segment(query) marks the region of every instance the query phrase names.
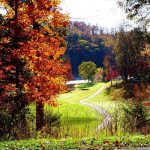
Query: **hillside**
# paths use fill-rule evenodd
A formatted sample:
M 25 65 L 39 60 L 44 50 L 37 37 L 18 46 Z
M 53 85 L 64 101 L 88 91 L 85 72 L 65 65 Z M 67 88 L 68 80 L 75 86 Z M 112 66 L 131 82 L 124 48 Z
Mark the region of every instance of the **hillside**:
M 105 33 L 101 27 L 92 25 L 85 24 L 84 22 L 71 22 L 68 30 L 66 38 L 67 44 L 67 49 L 66 53 L 69 57 L 71 62 L 72 70 L 72 71 L 74 75 L 78 75 L 78 66 L 84 61 L 90 61 L 94 62 L 97 66 L 98 67 L 102 67 L 104 58 L 107 55 L 112 55 L 112 48 L 109 44 L 108 45 L 109 41 L 113 40 L 113 35 L 109 33 L 110 34 Z M 107 40 L 107 44 L 106 42 Z

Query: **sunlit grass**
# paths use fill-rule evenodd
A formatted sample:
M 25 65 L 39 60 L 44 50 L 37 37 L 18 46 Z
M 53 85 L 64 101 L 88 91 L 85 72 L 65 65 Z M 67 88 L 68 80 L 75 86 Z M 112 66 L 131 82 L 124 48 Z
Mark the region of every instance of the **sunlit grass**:
M 95 133 L 93 132 L 96 128 L 102 121 L 102 116 L 96 111 L 90 107 L 80 104 L 80 100 L 84 99 L 90 96 L 96 92 L 99 88 L 107 84 L 103 83 L 98 83 L 100 84 L 95 84 L 92 86 L 86 85 L 82 85 L 76 86 L 75 90 L 65 94 L 60 95 L 57 100 L 59 104 L 59 107 L 52 109 L 56 112 L 60 114 L 61 114 L 61 127 L 60 125 L 61 131 L 61 135 L 64 136 L 79 137 L 83 137 L 88 136 Z M 47 107 L 46 105 L 45 109 L 49 109 L 48 105 Z
M 105 83 L 100 83 L 96 84 L 90 87 L 82 88 L 81 87 L 81 86 L 79 86 L 80 88 L 79 89 L 77 85 L 75 89 L 75 90 L 68 93 L 62 94 L 58 97 L 57 102 L 58 100 L 59 104 L 66 104 L 64 103 L 69 104 L 75 104 L 79 103 L 79 101 L 90 96 L 96 92 L 99 88 L 107 84 Z
M 47 105 L 45 106 L 45 110 L 48 111 L 53 110 L 54 112 L 55 113 L 60 115 L 60 124 L 58 127 L 59 133 L 59 137 L 67 137 L 65 136 L 74 137 L 81 137 L 98 136 L 99 133 L 95 132 L 96 127 L 101 124 L 103 119 L 103 116 L 98 112 L 90 107 L 80 104 L 80 100 L 82 100 L 92 95 L 97 92 L 97 90 L 104 86 L 109 87 L 111 83 L 99 83 L 97 84 L 89 85 L 87 84 L 77 85 L 73 91 L 63 94 L 59 95 L 57 99 L 59 106 L 55 108 L 53 108 Z M 101 106 L 103 109 L 108 110 L 108 112 L 112 114 L 117 108 L 118 106 L 121 102 L 119 101 L 112 101 L 112 97 L 108 94 L 106 89 L 99 94 L 87 101 L 90 103 Z M 34 112 L 34 109 L 31 111 Z
M 98 125 L 101 124 L 103 117 L 95 110 L 90 107 L 80 104 L 80 100 L 84 99 L 92 95 L 100 88 L 105 85 L 108 85 L 105 83 L 97 83 L 99 84 L 89 85 L 79 85 L 75 87 L 75 90 L 67 93 L 63 94 L 60 95 L 57 100 L 59 104 L 58 107 L 53 108 L 47 105 L 45 105 L 45 112 L 53 111 L 53 113 L 54 113 L 61 116 L 60 119 L 60 123 L 57 127 L 57 132 L 59 133 L 58 137 L 67 137 L 65 136 L 74 137 L 87 137 L 97 134 L 94 132 Z M 35 119 L 35 104 L 31 104 L 29 108 L 30 108 L 30 112 Z
M 121 94 L 122 93 L 121 89 L 118 90 L 117 88 L 117 90 L 112 87 L 111 89 L 111 93 L 110 91 L 111 95 L 110 93 L 109 95 L 107 87 L 105 90 L 104 90 L 99 94 L 87 101 L 90 103 L 101 106 L 102 108 L 106 110 L 110 113 L 116 109 L 117 109 L 118 106 L 120 106 L 125 103 L 124 99 L 120 96 L 121 97 L 117 97 L 118 94 L 117 93 Z M 116 99 L 115 97 L 116 95 Z
M 112 118 L 112 125 L 113 127 L 116 123 L 120 123 L 123 116 L 121 109 L 122 105 L 126 104 L 122 96 L 123 91 L 124 92 L 122 88 L 111 87 L 110 91 L 109 89 L 110 83 L 99 83 L 91 86 L 92 85 L 87 85 L 85 84 L 76 86 L 74 91 L 69 92 L 64 94 L 61 94 L 57 99 L 59 106 L 55 108 L 53 108 L 47 105 L 45 107 L 45 112 L 51 111 L 51 110 L 56 114 L 60 115 L 60 123 L 56 128 L 58 133 L 57 137 L 61 138 L 66 137 L 81 137 L 98 136 L 103 134 L 107 134 L 110 130 L 109 127 L 102 131 L 96 132 L 95 133 L 97 126 L 101 124 L 103 120 L 103 116 L 98 112 L 90 107 L 80 104 L 80 100 L 82 100 L 92 95 L 97 92 L 97 90 L 106 85 L 106 89 L 105 89 L 100 93 L 86 102 L 88 102 L 92 104 L 97 105 L 101 107 L 111 114 Z M 121 132 L 122 126 L 120 126 L 118 131 Z M 31 113 L 35 113 L 35 109 L 32 109 Z M 36 106 L 32 106 L 32 108 L 34 107 Z
M 131 149 L 135 147 L 145 147 L 145 149 L 146 149 L 150 148 L 148 147 L 150 143 L 150 135 L 145 136 L 141 135 L 128 135 L 124 136 L 113 136 L 105 137 L 107 136 L 102 136 L 96 139 L 94 138 L 76 138 L 58 139 L 60 140 L 52 139 L 48 139 L 50 138 L 44 139 L 29 139 L 17 141 L 6 141 L 0 142 L 0 150 L 4 150 L 8 149 L 9 150 L 18 149 L 22 150 L 29 149 L 34 149 L 32 150 L 38 149 L 53 150 L 51 149 L 64 150 L 68 150 L 75 149 L 73 150 L 80 149 L 82 150 L 87 149 L 116 149 L 116 147 L 118 147 L 122 149 Z
M 95 131 L 96 127 L 101 123 L 103 118 L 98 112 L 87 106 L 80 104 L 80 100 L 88 97 L 95 93 L 100 87 L 110 85 L 110 83 L 101 83 L 91 86 L 83 85 L 76 87 L 74 91 L 64 94 L 60 95 L 57 99 L 60 105 L 55 108 L 45 105 L 45 112 L 53 110 L 57 114 L 61 115 L 60 121 L 60 125 L 55 128 L 57 128 L 56 132 L 58 132 L 58 136 L 59 140 L 54 139 L 50 138 L 42 139 L 41 134 L 34 139 L 18 141 L 4 142 L 0 142 L 0 147 L 2 150 L 7 148 L 14 149 L 15 147 L 20 148 L 24 147 L 27 148 L 31 148 L 36 149 L 34 148 L 61 149 L 71 149 L 75 148 L 86 149 L 96 147 L 106 147 L 106 150 L 109 146 L 111 148 L 117 146 L 113 143 L 119 142 L 121 146 L 125 143 L 129 144 L 130 147 L 145 145 L 147 147 L 150 142 L 149 134 L 145 136 L 141 135 L 132 135 L 127 132 L 121 132 L 119 127 L 119 131 L 114 134 L 116 136 L 111 136 L 108 127 L 102 131 Z M 115 117 L 121 117 L 121 112 L 117 108 L 123 104 L 126 104 L 121 94 L 124 92 L 122 88 L 118 88 L 112 87 L 109 94 L 108 89 L 103 90 L 102 92 L 89 100 L 88 102 L 93 104 L 98 105 L 109 112 L 114 117 L 112 121 L 115 125 Z M 30 112 L 35 118 L 35 104 L 31 104 L 29 108 L 30 108 Z M 108 141 L 107 145 L 103 142 Z

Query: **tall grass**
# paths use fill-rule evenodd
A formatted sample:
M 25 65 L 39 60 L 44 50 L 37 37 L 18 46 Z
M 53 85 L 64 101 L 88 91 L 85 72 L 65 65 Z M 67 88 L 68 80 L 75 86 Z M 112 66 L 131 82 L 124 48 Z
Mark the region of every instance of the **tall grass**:
M 43 129 L 40 134 L 42 137 L 46 137 L 46 136 L 50 137 L 61 138 L 66 138 L 70 137 L 74 138 L 79 137 L 79 138 L 86 137 L 94 136 L 98 132 L 95 130 L 99 124 L 101 124 L 103 118 L 102 117 L 98 112 L 94 110 L 89 107 L 79 104 L 71 104 L 69 105 L 65 104 L 63 105 L 62 105 L 57 108 L 51 108 L 50 106 L 46 106 L 45 109 L 45 113 L 49 112 L 53 113 L 53 115 L 57 116 L 61 116 L 59 117 L 57 122 L 51 124 L 47 124 Z M 32 133 L 32 135 L 36 136 L 35 125 L 35 118 L 34 114 L 30 113 L 28 116 L 28 120 L 30 127 L 30 133 Z M 33 104 L 32 107 L 32 113 L 35 108 L 35 106 Z M 45 134 L 43 133 L 46 132 Z
M 50 137 L 59 138 L 74 138 L 93 137 L 98 138 L 103 136 L 118 135 L 126 135 L 127 133 L 125 118 L 125 115 L 122 108 L 123 105 L 127 105 L 121 98 L 120 96 L 119 101 L 116 97 L 115 99 L 116 94 L 120 95 L 124 91 L 120 91 L 123 89 L 118 90 L 112 88 L 111 94 L 109 94 L 107 90 L 104 90 L 101 94 L 97 95 L 89 100 L 87 101 L 90 103 L 97 105 L 105 110 L 110 114 L 112 118 L 111 122 L 108 126 L 101 130 L 96 130 L 97 126 L 101 124 L 103 120 L 103 116 L 98 112 L 90 107 L 83 105 L 80 104 L 79 101 L 90 96 L 95 93 L 98 89 L 104 85 L 109 85 L 104 83 L 100 84 L 96 84 L 92 86 L 88 86 L 84 85 L 76 87 L 75 91 L 70 92 L 59 96 L 58 101 L 60 105 L 56 108 L 53 108 L 47 105 L 45 105 L 45 110 L 46 120 L 48 120 L 45 125 L 41 131 L 37 133 L 36 131 L 35 124 L 36 124 L 35 119 L 35 105 L 33 104 L 29 106 L 30 112 L 31 113 L 27 114 L 27 120 L 29 129 L 29 133 L 28 137 L 32 137 L 33 138 L 37 137 L 44 138 Z M 87 90 L 82 90 L 85 89 Z

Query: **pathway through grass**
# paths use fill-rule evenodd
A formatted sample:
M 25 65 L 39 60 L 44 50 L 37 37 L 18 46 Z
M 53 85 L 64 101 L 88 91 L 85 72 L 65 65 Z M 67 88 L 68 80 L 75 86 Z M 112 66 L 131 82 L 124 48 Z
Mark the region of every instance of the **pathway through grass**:
M 81 102 L 79 103 L 89 106 L 94 109 L 98 112 L 103 116 L 103 122 L 101 124 L 100 123 L 96 129 L 96 131 L 100 130 L 106 127 L 110 124 L 111 120 L 111 115 L 105 110 L 101 107 L 97 105 L 94 105 L 90 103 L 86 102 L 88 100 L 93 98 L 101 93 L 106 87 L 107 86 L 104 86 L 102 87 L 95 93 L 89 97 L 79 101 Z
M 59 96 L 58 101 L 60 105 L 59 107 L 54 109 L 57 113 L 61 114 L 61 123 L 59 133 L 59 137 L 67 137 L 65 136 L 74 137 L 84 137 L 97 136 L 101 134 L 101 129 L 105 128 L 110 123 L 111 117 L 109 114 L 114 115 L 114 113 L 119 113 L 116 111 L 119 111 L 118 107 L 123 103 L 119 100 L 120 101 L 113 101 L 112 99 L 112 95 L 108 94 L 106 89 L 102 90 L 104 86 L 105 87 L 109 86 L 109 83 L 99 83 L 92 86 L 88 86 L 85 84 L 76 87 L 75 90 L 65 94 L 63 94 Z M 115 89 L 112 93 L 116 92 L 116 89 Z M 97 131 L 99 130 L 99 134 Z M 83 104 L 85 105 L 80 105 Z M 86 105 L 88 106 L 83 106 Z
M 62 115 L 61 120 L 61 136 L 64 137 L 64 136 L 77 137 L 93 136 L 93 134 L 96 134 L 92 131 L 102 122 L 103 118 L 103 117 L 100 113 L 88 106 L 85 106 L 80 104 L 80 100 L 87 99 L 85 98 L 89 97 L 95 93 L 102 87 L 107 84 L 103 83 L 100 83 L 92 86 L 81 85 L 75 88 L 75 90 L 65 94 L 60 95 L 58 99 L 58 101 L 60 105 L 59 107 L 55 109 L 55 111 Z

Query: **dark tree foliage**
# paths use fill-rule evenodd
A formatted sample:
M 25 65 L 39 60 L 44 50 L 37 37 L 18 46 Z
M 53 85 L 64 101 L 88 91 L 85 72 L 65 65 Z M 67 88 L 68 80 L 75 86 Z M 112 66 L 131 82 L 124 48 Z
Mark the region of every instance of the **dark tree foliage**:
M 109 47 L 105 46 L 105 41 L 106 39 L 110 39 L 114 36 L 109 34 L 104 34 L 103 29 L 98 26 L 93 25 L 93 26 L 85 24 L 84 22 L 71 22 L 67 37 L 66 38 L 68 44 L 67 47 L 67 55 L 70 57 L 72 68 L 73 73 L 75 76 L 78 75 L 78 66 L 84 61 L 91 61 L 95 63 L 98 67 L 102 67 L 103 65 L 103 60 L 106 54 L 112 55 L 112 47 Z
M 26 65 L 26 61 L 24 59 L 20 59 L 16 57 L 15 58 L 14 52 L 18 49 L 20 48 L 20 42 L 26 42 L 29 40 L 29 36 L 25 34 L 26 33 L 21 34 L 23 30 L 21 26 L 19 24 L 15 26 L 15 22 L 16 14 L 13 19 L 4 19 L 3 16 L 0 16 L 1 20 L 0 21 L 0 70 L 0 137 L 8 133 L 9 133 L 9 137 L 14 136 L 12 137 L 17 137 L 15 133 L 17 129 L 18 128 L 24 124 L 24 128 L 26 124 L 25 115 L 27 110 L 26 107 L 28 103 L 27 99 L 25 98 L 25 94 L 23 91 L 23 86 L 26 81 L 28 81 L 29 76 L 27 70 L 25 70 L 24 66 Z M 16 3 L 12 3 L 13 7 L 16 7 Z
M 138 28 L 135 29 L 131 31 L 127 32 L 126 32 L 122 29 L 117 33 L 116 40 L 114 47 L 114 49 L 116 60 L 117 66 L 126 84 L 127 80 L 128 82 L 128 77 L 133 77 L 138 80 L 140 81 L 143 80 L 148 77 L 149 71 L 149 64 L 146 59 L 146 57 L 144 61 L 142 54 L 143 50 L 144 52 L 145 45 L 147 42 L 145 36 L 146 35 L 144 31 L 142 31 Z

